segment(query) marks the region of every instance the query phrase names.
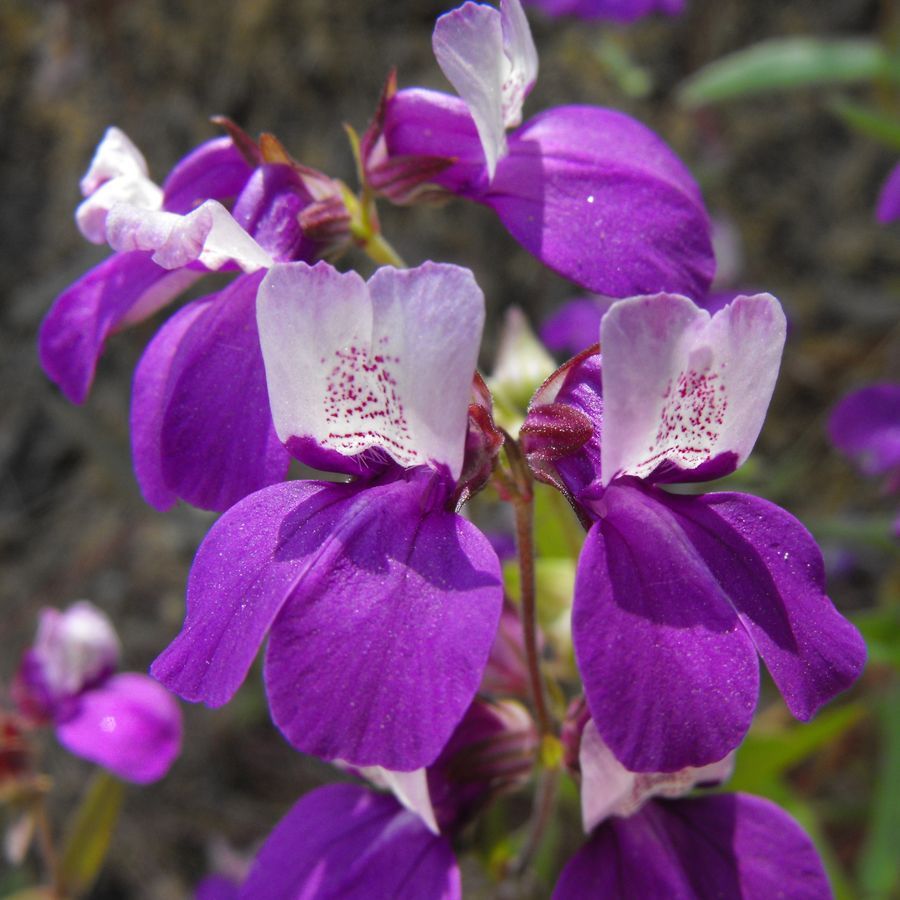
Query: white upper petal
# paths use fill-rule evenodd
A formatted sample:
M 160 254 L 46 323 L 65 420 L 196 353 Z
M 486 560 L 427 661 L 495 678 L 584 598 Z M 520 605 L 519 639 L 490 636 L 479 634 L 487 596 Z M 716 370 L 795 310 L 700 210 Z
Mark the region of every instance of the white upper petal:
M 106 222 L 107 239 L 111 247 L 118 252 L 138 250 L 153 252 L 152 260 L 163 268 L 176 269 L 197 261 L 213 271 L 231 260 L 247 272 L 270 267 L 274 261 L 233 218 L 229 212 L 217 201 L 209 200 L 187 215 L 148 209 L 128 203 L 119 203 L 110 209 Z
M 455 478 L 461 470 L 467 424 L 468 401 L 484 319 L 483 296 L 470 271 L 454 266 L 428 263 L 414 270 L 379 269 L 367 285 L 356 273 L 339 273 L 323 262 L 311 267 L 303 263 L 277 264 L 262 282 L 258 297 L 258 324 L 275 427 L 280 439 L 311 438 L 321 447 L 352 457 L 371 448 L 380 448 L 401 465 L 445 464 Z
M 433 49 L 441 69 L 467 105 L 476 125 L 485 155 L 489 177 L 493 177 L 497 163 L 507 152 L 505 129 L 520 124 L 522 105 L 536 78 L 538 66 L 537 54 L 525 14 L 518 0 L 502 0 L 500 11 L 483 4 L 468 2 L 438 19 L 433 34 Z
M 720 761 L 698 768 L 689 767 L 676 772 L 662 773 L 637 773 L 629 771 L 618 761 L 599 735 L 592 719 L 587 722 L 582 733 L 579 760 L 581 771 L 581 797 L 583 828 L 589 834 L 598 824 L 611 815 L 626 817 L 638 811 L 645 802 L 653 797 L 676 798 L 687 793 L 699 784 L 723 782 L 730 777 L 734 766 L 734 753 L 730 754 Z
M 82 196 L 88 197 L 105 183 L 117 177 L 140 178 L 147 179 L 148 171 L 145 159 L 136 146 L 125 133 L 114 126 L 108 128 L 98 145 L 87 172 L 80 181 Z
M 608 311 L 601 323 L 604 415 L 602 438 L 602 477 L 604 485 L 620 474 L 646 477 L 666 460 L 689 471 L 723 453 L 735 453 L 737 466 L 749 455 L 762 426 L 778 373 L 786 329 L 785 317 L 777 300 L 768 294 L 740 297 L 711 317 L 685 297 L 663 294 L 620 301 Z

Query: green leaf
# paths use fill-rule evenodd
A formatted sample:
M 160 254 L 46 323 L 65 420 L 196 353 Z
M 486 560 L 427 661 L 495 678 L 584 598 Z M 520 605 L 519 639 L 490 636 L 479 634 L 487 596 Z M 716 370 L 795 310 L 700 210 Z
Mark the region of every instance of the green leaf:
M 729 783 L 729 789 L 746 791 L 771 796 L 772 782 L 826 744 L 836 739 L 859 721 L 866 713 L 866 709 L 862 704 L 852 703 L 826 710 L 810 723 L 793 725 L 778 731 L 769 731 L 758 728 L 752 729 L 738 751 L 734 775 Z
M 69 824 L 60 864 L 60 878 L 68 893 L 77 896 L 87 893 L 99 874 L 106 856 L 121 807 L 124 794 L 124 784 L 107 772 L 99 771 L 91 781 L 79 807 L 75 812 Z
M 900 685 L 896 685 L 886 699 L 881 712 L 883 741 L 879 776 L 876 782 L 877 788 L 872 803 L 871 820 L 860 864 L 860 879 L 864 895 L 877 900 L 895 897 L 900 893 L 900 856 L 898 852 L 898 836 L 900 832 Z
M 889 608 L 869 610 L 853 614 L 851 618 L 866 642 L 870 662 L 885 664 L 900 670 L 900 609 L 889 607 Z
M 844 98 L 836 98 L 828 104 L 829 110 L 839 118 L 848 128 L 884 145 L 896 151 L 900 151 L 900 119 L 885 115 L 880 111 Z
M 679 100 L 684 106 L 695 107 L 750 96 L 794 89 L 807 86 L 824 86 L 888 80 L 900 83 L 900 59 L 872 40 L 860 38 L 824 39 L 804 37 L 770 39 L 720 59 L 706 66 L 683 82 L 678 93 Z

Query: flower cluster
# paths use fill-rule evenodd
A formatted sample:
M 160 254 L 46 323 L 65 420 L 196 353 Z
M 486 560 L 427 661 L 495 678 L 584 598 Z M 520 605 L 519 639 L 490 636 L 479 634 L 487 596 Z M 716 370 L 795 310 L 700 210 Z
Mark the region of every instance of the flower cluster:
M 758 703 L 760 655 L 792 713 L 804 721 L 857 678 L 866 657 L 861 637 L 826 597 L 821 556 L 810 534 L 787 511 L 749 494 L 672 489 L 726 477 L 747 459 L 759 435 L 776 380 L 787 326 L 779 302 L 768 294 L 709 300 L 713 263 L 708 215 L 690 173 L 658 137 L 621 112 L 584 106 L 552 108 L 522 123 L 523 104 L 537 76 L 538 56 L 520 0 L 501 0 L 499 8 L 468 2 L 437 20 L 434 55 L 459 96 L 388 83 L 370 128 L 356 141 L 361 193 L 298 162 L 270 135 L 254 141 L 236 126 L 190 153 L 158 187 L 137 148 L 116 128 L 107 132 L 85 177 L 76 221 L 88 240 L 110 245 L 114 255 L 58 297 L 40 332 L 43 367 L 72 401 L 84 400 L 107 336 L 154 313 L 213 270 L 234 276 L 220 291 L 187 303 L 160 327 L 135 371 L 131 420 L 135 470 L 146 500 L 161 510 L 181 500 L 223 513 L 201 544 L 190 572 L 183 629 L 152 665 L 154 678 L 182 698 L 218 707 L 232 699 L 266 639 L 264 678 L 272 719 L 293 747 L 332 762 L 361 780 L 322 788 L 302 798 L 267 839 L 241 890 L 246 897 L 459 897 L 462 891 L 455 852 L 468 838 L 463 828 L 498 794 L 521 788 L 534 771 L 579 782 L 586 842 L 562 871 L 554 896 L 825 896 L 829 887 L 811 842 L 788 816 L 768 801 L 740 794 L 684 798 L 695 786 L 724 781 Z M 366 280 L 323 259 L 354 242 L 380 263 L 392 255 L 378 230 L 375 197 L 405 204 L 453 194 L 491 208 L 515 239 L 552 270 L 610 299 L 604 314 L 575 325 L 577 354 L 538 387 L 516 425 L 495 421 L 491 394 L 477 370 L 485 300 L 471 271 L 451 264 L 384 265 Z M 132 676 L 113 676 L 107 640 L 60 652 L 49 617 L 21 674 L 29 699 L 55 721 L 64 744 L 139 781 L 163 774 L 122 763 L 94 726 L 123 686 L 132 704 L 145 695 Z M 565 496 L 585 531 L 570 601 L 573 659 L 537 634 L 531 525 L 536 480 Z M 509 601 L 495 544 L 469 516 L 467 504 L 487 485 L 515 509 L 520 601 Z M 635 17 L 656 4 L 546 4 L 547 10 Z M 291 459 L 330 475 L 286 481 Z

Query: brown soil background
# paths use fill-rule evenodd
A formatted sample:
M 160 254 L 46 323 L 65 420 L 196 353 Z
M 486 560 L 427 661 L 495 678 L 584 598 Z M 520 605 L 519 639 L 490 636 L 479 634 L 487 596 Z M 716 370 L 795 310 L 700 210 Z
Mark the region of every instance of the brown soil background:
M 118 124 L 141 146 L 157 179 L 194 144 L 216 134 L 207 117 L 225 113 L 253 133 L 274 130 L 298 159 L 351 182 L 352 162 L 341 123 L 365 127 L 390 66 L 398 67 L 400 85 L 445 86 L 429 47 L 434 18 L 453 4 L 415 0 L 315 0 L 80 2 L 5 0 L 0 7 L 0 613 L 0 683 L 6 683 L 34 628 L 37 608 L 88 597 L 110 613 L 123 635 L 127 668 L 143 670 L 181 625 L 184 581 L 192 557 L 213 516 L 183 507 L 163 516 L 144 505 L 131 474 L 127 422 L 131 372 L 155 322 L 113 338 L 85 407 L 70 407 L 40 372 L 35 353 L 36 328 L 55 295 L 106 254 L 82 241 L 73 224 L 78 182 L 106 125 Z M 792 331 L 773 408 L 757 450 L 760 482 L 772 475 L 769 494 L 805 521 L 892 508 L 828 448 L 823 429 L 828 410 L 845 391 L 873 380 L 900 377 L 900 229 L 879 227 L 872 217 L 879 184 L 895 160 L 889 151 L 849 132 L 824 109 L 829 92 L 812 91 L 739 102 L 697 115 L 678 110 L 672 91 L 683 78 L 711 60 L 767 37 L 791 34 L 872 34 L 890 6 L 867 0 L 689 0 L 687 14 L 675 20 L 651 20 L 618 32 L 621 42 L 654 77 L 655 89 L 644 101 L 626 99 L 593 53 L 605 26 L 533 20 L 542 72 L 525 114 L 559 103 L 590 103 L 624 108 L 669 140 L 701 181 L 711 213 L 730 218 L 743 238 L 740 283 L 779 295 L 791 317 Z M 132 790 L 108 865 L 93 897 L 175 898 L 185 896 L 208 869 L 210 842 L 218 836 L 244 851 L 258 841 L 324 768 L 289 749 L 269 723 L 256 674 L 233 703 L 220 712 L 186 706 L 186 750 L 167 780 L 149 790 Z M 504 307 L 516 303 L 537 322 L 575 291 L 520 249 L 487 210 L 459 202 L 438 210 L 383 210 L 385 232 L 412 265 L 430 257 L 472 267 L 491 306 L 485 366 Z M 884 555 L 862 553 L 853 572 L 832 581 L 831 594 L 844 609 L 867 606 L 883 580 Z M 72 805 L 89 769 L 47 742 L 44 765 L 56 780 L 58 809 Z M 864 735 L 855 748 L 854 772 L 870 766 L 872 748 Z M 840 855 L 852 865 L 858 836 L 845 829 Z

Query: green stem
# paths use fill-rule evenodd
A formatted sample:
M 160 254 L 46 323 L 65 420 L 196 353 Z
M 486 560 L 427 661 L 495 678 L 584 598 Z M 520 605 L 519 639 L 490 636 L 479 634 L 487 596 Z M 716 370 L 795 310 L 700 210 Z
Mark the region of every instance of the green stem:
M 363 248 L 369 257 L 376 263 L 382 265 L 392 265 L 398 268 L 407 268 L 406 264 L 402 258 L 384 237 L 381 233 L 376 231 L 366 241 L 363 245 Z

